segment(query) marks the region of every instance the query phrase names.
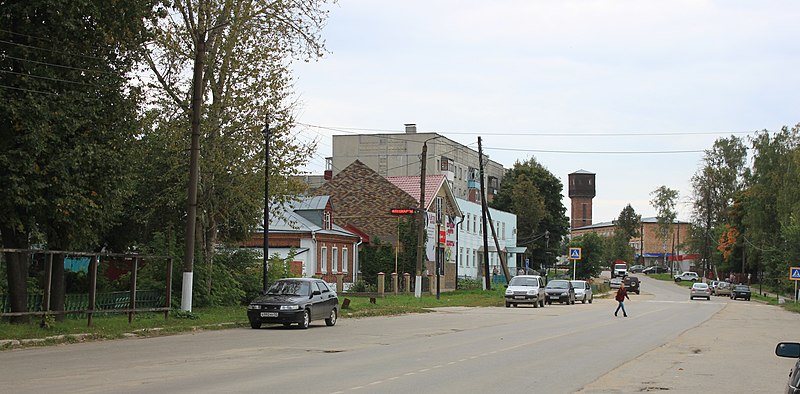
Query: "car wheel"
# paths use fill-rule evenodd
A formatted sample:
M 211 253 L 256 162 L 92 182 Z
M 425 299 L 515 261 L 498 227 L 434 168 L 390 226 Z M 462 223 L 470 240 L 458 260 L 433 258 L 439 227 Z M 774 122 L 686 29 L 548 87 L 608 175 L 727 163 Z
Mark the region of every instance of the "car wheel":
M 746 297 L 746 301 L 750 301 L 750 300 L 749 296 L 747 299 Z
M 509 308 L 510 307 L 510 303 L 506 302 L 505 305 L 506 308 Z
M 675 282 L 681 282 L 681 278 L 677 278 L 676 277 Z
M 538 308 L 538 301 L 534 301 L 533 306 L 533 308 Z
M 582 298 L 582 302 L 584 305 L 587 301 L 585 295 L 583 299 Z
M 283 327 L 290 327 L 291 325 L 291 323 L 283 323 Z
M 693 300 L 693 298 L 694 297 L 690 296 L 690 300 Z
M 251 320 L 250 325 L 252 329 L 259 329 L 261 327 L 261 323 L 259 322 L 252 322 Z
M 325 322 L 327 326 L 334 326 L 336 322 L 338 317 L 338 313 L 337 308 L 333 308 L 330 315 L 326 320 L 325 318 Z
M 588 303 L 591 304 L 593 300 L 593 296 L 592 298 L 589 298 Z
M 305 329 L 309 328 L 311 319 L 310 318 L 310 310 L 306 309 L 305 309 L 303 313 L 303 320 L 300 324 L 300 329 Z

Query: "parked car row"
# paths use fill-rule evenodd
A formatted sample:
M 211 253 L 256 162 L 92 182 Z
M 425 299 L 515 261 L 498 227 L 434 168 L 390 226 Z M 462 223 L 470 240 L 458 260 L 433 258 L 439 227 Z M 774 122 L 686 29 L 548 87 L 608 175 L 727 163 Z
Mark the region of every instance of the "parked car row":
M 593 294 L 591 286 L 588 282 L 581 280 L 551 280 L 545 286 L 543 277 L 536 275 L 518 275 L 511 279 L 505 291 L 505 305 L 507 308 L 512 306 L 516 307 L 523 304 L 531 304 L 534 308 L 543 307 L 545 304 L 550 305 L 554 302 L 558 302 L 570 305 L 579 301 L 583 303 L 592 303 L 593 299 Z

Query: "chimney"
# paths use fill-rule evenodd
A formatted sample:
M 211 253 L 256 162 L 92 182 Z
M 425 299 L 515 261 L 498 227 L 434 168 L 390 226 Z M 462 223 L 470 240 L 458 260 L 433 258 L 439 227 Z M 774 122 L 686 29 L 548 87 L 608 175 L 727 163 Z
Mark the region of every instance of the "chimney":
M 405 132 L 410 134 L 418 132 L 417 131 L 416 124 L 410 123 L 409 124 L 405 124 Z

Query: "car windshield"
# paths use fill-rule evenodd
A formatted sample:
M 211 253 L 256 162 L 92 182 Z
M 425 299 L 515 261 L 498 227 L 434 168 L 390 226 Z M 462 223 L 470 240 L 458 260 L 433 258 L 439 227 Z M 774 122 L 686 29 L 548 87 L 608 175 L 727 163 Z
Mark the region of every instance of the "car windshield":
M 734 290 L 739 291 L 750 291 L 749 287 L 745 285 L 738 285 L 734 287 Z
M 529 286 L 534 287 L 538 286 L 538 282 L 537 278 L 523 277 L 513 277 L 509 283 L 509 286 Z
M 624 264 L 618 264 L 614 266 L 616 267 L 614 268 L 619 269 L 624 269 L 628 267 Z
M 309 283 L 298 281 L 278 281 L 271 286 L 267 292 L 267 294 L 309 296 L 311 294 L 310 289 Z
M 548 283 L 546 287 L 551 288 L 553 288 L 564 289 L 569 287 L 569 282 L 565 281 L 556 280 Z
M 708 285 L 703 283 L 695 283 L 693 286 L 693 288 L 702 289 L 704 289 L 708 287 Z

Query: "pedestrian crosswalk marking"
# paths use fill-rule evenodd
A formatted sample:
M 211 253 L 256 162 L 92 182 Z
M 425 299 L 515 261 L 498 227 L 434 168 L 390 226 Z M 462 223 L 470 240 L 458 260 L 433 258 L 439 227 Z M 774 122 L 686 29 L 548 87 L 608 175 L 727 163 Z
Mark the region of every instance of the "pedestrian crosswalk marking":
M 791 272 L 791 279 L 800 279 L 800 268 L 796 267 L 792 267 Z

